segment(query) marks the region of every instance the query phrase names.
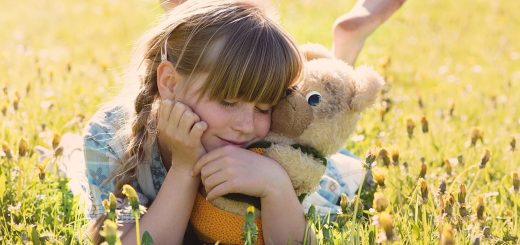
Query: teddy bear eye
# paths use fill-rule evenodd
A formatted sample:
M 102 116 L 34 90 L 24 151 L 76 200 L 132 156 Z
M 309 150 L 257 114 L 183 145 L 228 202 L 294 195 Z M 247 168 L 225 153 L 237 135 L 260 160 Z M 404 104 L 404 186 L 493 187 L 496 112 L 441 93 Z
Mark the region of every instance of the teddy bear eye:
M 321 96 L 319 92 L 313 91 L 311 92 L 310 92 L 306 95 L 306 99 L 309 105 L 313 106 L 317 106 L 320 102 Z

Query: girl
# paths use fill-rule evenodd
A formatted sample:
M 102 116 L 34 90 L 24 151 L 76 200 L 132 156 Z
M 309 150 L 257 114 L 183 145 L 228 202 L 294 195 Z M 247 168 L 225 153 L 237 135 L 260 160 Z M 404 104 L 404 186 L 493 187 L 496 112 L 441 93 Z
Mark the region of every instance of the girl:
M 89 187 L 89 218 L 97 221 L 91 230 L 97 244 L 101 241 L 98 234 L 104 218 L 102 202 L 112 191 L 118 197 L 123 244 L 135 244 L 135 230 L 132 216 L 125 210 L 120 188 L 125 184 L 130 184 L 138 191 L 141 204 L 148 206 L 148 211 L 140 219 L 141 231 L 148 231 L 157 244 L 182 243 L 196 196 L 199 192 L 209 200 L 231 192 L 260 197 L 262 206 L 263 238 L 275 244 L 284 244 L 290 241 L 302 241 L 306 225 L 303 211 L 285 171 L 273 160 L 244 149 L 249 143 L 263 138 L 269 130 L 271 107 L 280 100 L 286 89 L 300 76 L 301 59 L 293 40 L 258 8 L 251 4 L 218 0 L 192 0 L 180 5 L 173 10 L 155 27 L 144 36 L 135 53 L 133 67 L 127 75 L 132 85 L 120 97 L 98 111 L 87 127 L 84 139 L 84 149 Z M 193 172 L 194 165 L 201 171 Z

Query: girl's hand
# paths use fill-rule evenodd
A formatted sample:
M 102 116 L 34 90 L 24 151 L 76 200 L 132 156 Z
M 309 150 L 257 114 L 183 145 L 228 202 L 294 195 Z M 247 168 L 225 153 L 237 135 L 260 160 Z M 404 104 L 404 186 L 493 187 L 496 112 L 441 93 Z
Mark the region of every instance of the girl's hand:
M 211 200 L 229 193 L 240 193 L 252 196 L 264 198 L 279 191 L 281 186 L 292 186 L 288 176 L 284 169 L 275 161 L 271 159 L 245 149 L 234 146 L 224 146 L 208 153 L 199 159 L 194 168 L 193 173 L 195 175 L 201 174 L 201 179 L 207 193 L 206 199 Z
M 201 137 L 203 133 L 207 128 L 207 124 L 200 120 L 199 116 L 193 112 L 189 107 L 177 101 L 167 100 L 162 100 L 159 110 L 158 125 L 159 138 L 162 143 L 168 146 L 171 151 L 172 157 L 172 167 L 176 170 L 187 171 L 191 171 L 194 165 L 200 157 L 206 153 L 205 149 L 201 143 Z

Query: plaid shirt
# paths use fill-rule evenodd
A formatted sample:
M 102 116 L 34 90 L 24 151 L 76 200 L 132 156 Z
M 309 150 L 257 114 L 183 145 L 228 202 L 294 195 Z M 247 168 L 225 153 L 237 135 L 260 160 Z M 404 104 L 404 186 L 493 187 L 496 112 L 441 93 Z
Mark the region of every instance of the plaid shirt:
M 127 115 L 121 107 L 104 108 L 96 113 L 87 126 L 83 137 L 84 167 L 86 171 L 86 179 L 88 185 L 80 184 L 81 188 L 76 189 L 75 194 L 81 195 L 86 202 L 86 211 L 88 219 L 96 219 L 105 213 L 101 200 L 108 199 L 108 194 L 114 190 L 115 182 L 103 183 L 120 164 L 123 153 L 123 144 L 115 137 L 115 133 Z M 307 211 L 311 204 L 314 204 L 318 213 L 323 216 L 336 214 L 340 209 L 338 204 L 341 193 L 346 193 L 349 198 L 353 197 L 361 181 L 364 172 L 359 161 L 347 151 L 343 150 L 329 158 L 325 174 L 321 179 L 316 191 L 307 196 L 302 203 L 304 210 Z M 165 178 L 167 171 L 162 163 L 157 144 L 153 144 L 152 152 L 151 171 L 156 192 L 158 192 Z M 123 223 L 134 222 L 134 218 L 129 210 L 126 199 L 117 199 L 118 220 Z M 135 180 L 132 185 L 138 193 L 141 204 L 147 207 L 152 198 L 143 194 L 138 184 Z

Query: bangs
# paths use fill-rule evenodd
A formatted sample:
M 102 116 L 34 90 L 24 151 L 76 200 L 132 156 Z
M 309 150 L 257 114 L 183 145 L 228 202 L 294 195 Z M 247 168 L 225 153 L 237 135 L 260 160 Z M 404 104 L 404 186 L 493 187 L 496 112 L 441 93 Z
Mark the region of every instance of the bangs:
M 212 100 L 238 99 L 243 101 L 266 104 L 277 104 L 284 95 L 287 88 L 298 80 L 301 71 L 302 63 L 299 51 L 290 38 L 286 36 L 274 25 L 265 21 L 258 25 L 258 20 L 251 20 L 246 18 L 235 22 L 222 30 L 223 34 L 220 38 L 223 44 L 214 46 L 219 46 L 216 54 L 206 59 L 210 64 L 203 64 L 209 72 L 207 80 L 201 88 L 201 94 L 206 94 Z

